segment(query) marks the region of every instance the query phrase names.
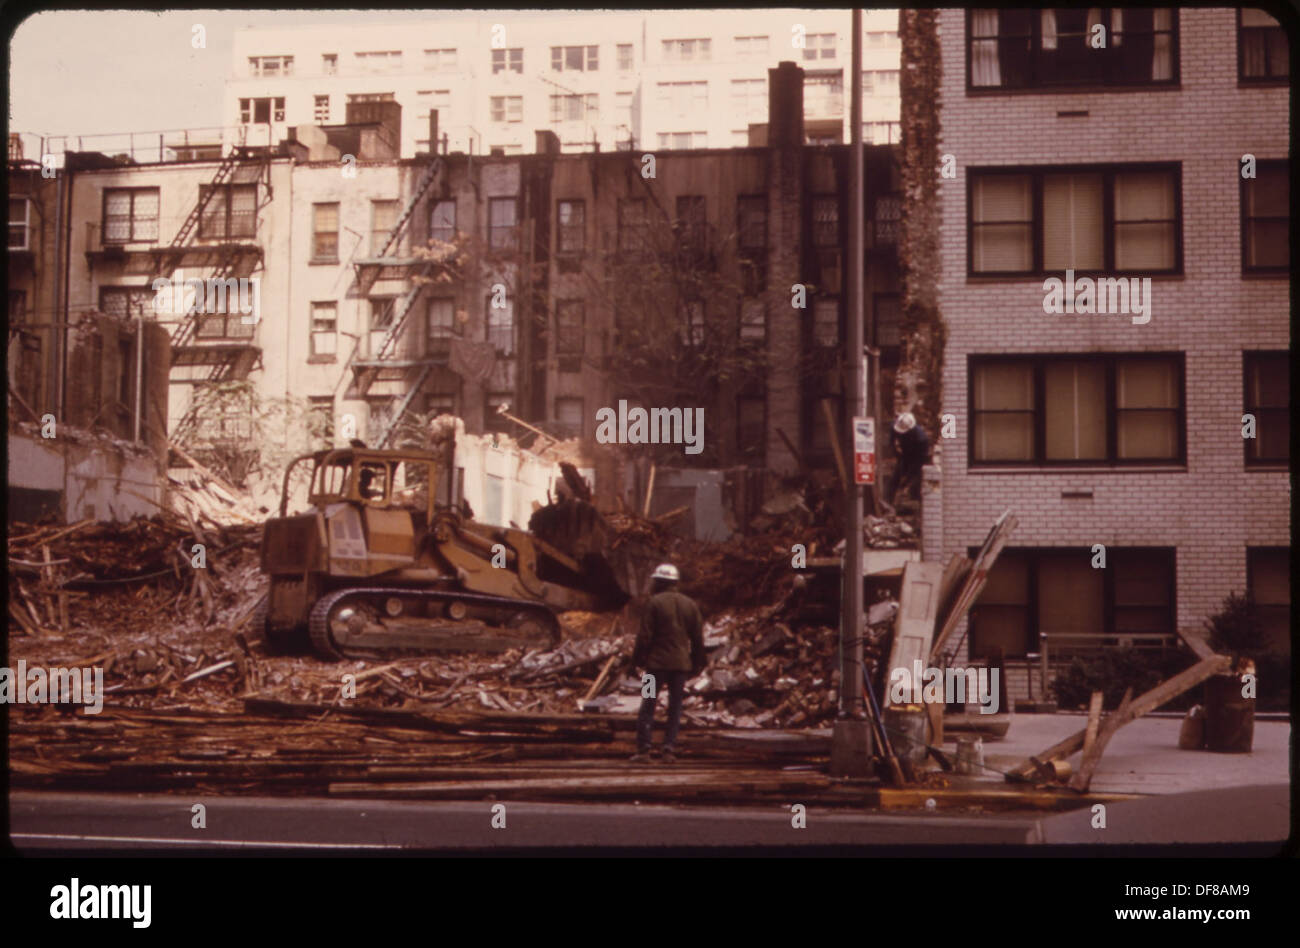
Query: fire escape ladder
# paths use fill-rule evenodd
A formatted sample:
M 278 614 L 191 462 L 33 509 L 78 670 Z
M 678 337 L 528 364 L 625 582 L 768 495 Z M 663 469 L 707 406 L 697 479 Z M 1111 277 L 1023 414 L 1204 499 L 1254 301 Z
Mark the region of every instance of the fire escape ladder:
M 391 438 L 402 418 L 410 407 L 434 367 L 427 364 L 420 367 L 420 371 L 406 393 L 402 398 L 387 424 L 378 436 L 375 447 L 384 448 Z

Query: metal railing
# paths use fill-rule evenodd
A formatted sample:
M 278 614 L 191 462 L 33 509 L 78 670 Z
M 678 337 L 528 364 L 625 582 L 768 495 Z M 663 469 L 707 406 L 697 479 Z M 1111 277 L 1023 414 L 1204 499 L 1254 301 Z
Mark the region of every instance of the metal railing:
M 1044 697 L 1048 694 L 1049 670 L 1053 659 L 1051 650 L 1054 645 L 1057 652 L 1057 664 L 1080 655 L 1094 654 L 1106 648 L 1131 648 L 1154 651 L 1165 651 L 1174 646 L 1179 636 L 1173 633 L 1117 633 L 1113 634 L 1039 633 L 1040 649 L 1039 653 L 1040 683 Z
M 55 156 L 55 167 L 62 167 L 65 152 L 99 152 L 113 157 L 121 156 L 138 163 L 149 163 L 221 159 L 237 147 L 270 147 L 274 144 L 272 127 L 268 124 L 252 124 L 82 135 L 38 135 L 34 133 L 20 133 L 25 159 L 40 161 L 43 154 Z

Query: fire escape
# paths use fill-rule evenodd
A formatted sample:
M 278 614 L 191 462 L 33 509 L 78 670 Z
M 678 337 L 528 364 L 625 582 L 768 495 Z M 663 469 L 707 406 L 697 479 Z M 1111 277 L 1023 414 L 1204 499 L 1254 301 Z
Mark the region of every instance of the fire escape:
M 402 392 L 390 417 L 379 431 L 370 433 L 371 447 L 382 447 L 387 444 L 435 367 L 447 364 L 447 355 L 417 350 L 419 333 L 405 333 L 411 316 L 426 284 L 423 279 L 428 276 L 435 262 L 427 257 L 400 254 L 403 237 L 411 232 L 410 223 L 426 194 L 443 186 L 444 161 L 435 154 L 414 187 L 412 194 L 378 252 L 369 257 L 353 259 L 359 295 L 366 298 L 377 282 L 400 281 L 405 287 L 396 299 L 391 316 L 384 327 L 370 327 L 354 349 L 348 367 L 352 374 L 347 398 L 364 399 L 376 383 L 401 383 Z M 382 340 L 374 341 L 381 328 L 384 332 Z

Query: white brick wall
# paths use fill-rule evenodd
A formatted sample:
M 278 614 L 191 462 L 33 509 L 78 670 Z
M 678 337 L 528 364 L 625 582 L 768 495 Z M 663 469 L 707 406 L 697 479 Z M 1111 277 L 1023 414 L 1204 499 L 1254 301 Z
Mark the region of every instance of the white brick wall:
M 1243 153 L 1262 159 L 1288 156 L 1288 89 L 1237 86 L 1236 12 L 1232 9 L 1180 9 L 1180 87 L 1153 91 L 967 96 L 964 10 L 940 11 L 943 70 L 940 153 L 955 155 L 959 177 L 940 181 L 942 271 L 938 299 L 948 329 L 942 411 L 957 415 L 958 437 L 943 443 L 942 524 L 927 523 L 924 531 L 941 530 L 942 558 L 980 543 L 998 513 L 1010 506 L 1020 519 L 1013 546 L 1176 546 L 1178 626 L 1198 626 L 1229 591 L 1245 591 L 1247 545 L 1289 545 L 1290 496 L 1287 472 L 1245 472 L 1240 431 L 1243 349 L 1289 349 L 1289 279 L 1240 276 L 1239 165 Z M 1181 161 L 1184 275 L 1152 280 L 1152 319 L 1143 326 L 1119 316 L 1045 316 L 1041 276 L 991 282 L 967 280 L 967 169 L 973 166 Z M 1144 473 L 1102 470 L 1034 473 L 967 471 L 968 354 L 1136 351 L 1184 352 L 1186 369 L 1187 469 Z M 1062 488 L 1092 488 L 1093 499 L 1060 499 Z M 1024 696 L 1024 674 L 1011 672 L 1012 697 Z M 1088 110 L 1087 117 L 1057 118 L 1057 110 Z

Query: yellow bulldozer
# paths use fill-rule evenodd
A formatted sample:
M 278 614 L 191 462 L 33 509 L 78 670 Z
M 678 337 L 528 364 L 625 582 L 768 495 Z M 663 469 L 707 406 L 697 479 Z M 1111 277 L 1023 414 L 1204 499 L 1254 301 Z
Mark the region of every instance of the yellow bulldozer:
M 568 610 L 602 611 L 621 608 L 628 598 L 601 552 L 609 528 L 592 505 L 571 496 L 536 512 L 529 524 L 547 536 L 477 523 L 463 509 L 435 503 L 442 456 L 428 451 L 349 448 L 319 451 L 296 458 L 285 471 L 279 515 L 265 522 L 260 567 L 270 578 L 269 594 L 254 620 L 272 650 L 287 651 L 307 645 L 325 660 L 435 651 L 498 651 L 518 647 L 550 647 L 560 640 L 557 612 Z M 310 463 L 307 512 L 291 516 L 287 513 L 295 470 Z

